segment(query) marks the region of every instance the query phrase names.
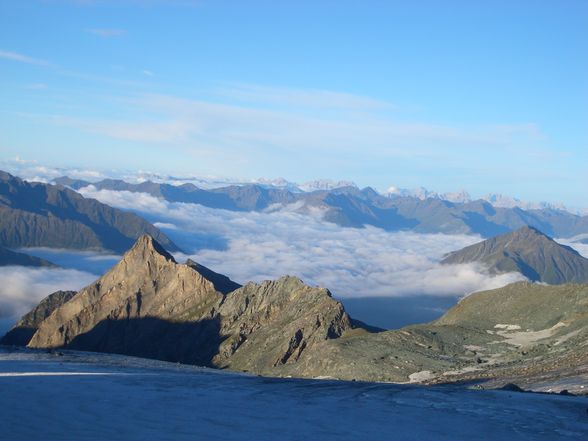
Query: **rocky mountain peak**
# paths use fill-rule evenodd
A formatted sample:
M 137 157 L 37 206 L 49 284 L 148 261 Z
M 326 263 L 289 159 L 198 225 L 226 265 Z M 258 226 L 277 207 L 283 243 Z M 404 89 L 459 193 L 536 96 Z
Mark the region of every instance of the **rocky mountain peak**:
M 530 225 L 526 225 L 512 232 L 511 235 L 514 237 L 542 237 L 547 239 L 552 240 L 550 237 L 545 234 L 535 227 Z
M 152 236 L 145 234 L 138 238 L 133 246 L 125 255 L 125 257 L 134 258 L 140 258 L 141 260 L 158 259 L 162 258 L 171 262 L 176 263 L 174 257 L 166 251 L 164 247 L 155 240 Z
M 331 297 L 327 289 L 308 286 L 297 277 L 286 276 L 274 281 L 248 284 L 242 287 L 228 278 L 192 260 L 179 265 L 152 236 L 144 235 L 135 244 L 109 272 L 62 304 L 29 330 L 28 346 L 36 348 L 67 348 L 118 353 L 241 370 L 280 374 L 283 367 L 313 362 L 327 340 L 338 338 L 355 327 L 342 305 Z
M 584 258 L 575 250 L 570 247 L 560 244 L 534 227 L 530 226 L 525 226 L 515 231 L 492 238 L 450 253 L 440 262 L 444 264 L 460 264 L 476 262 L 481 263 L 493 274 L 512 272 L 519 272 L 532 281 L 539 281 L 551 284 L 574 283 L 588 283 L 588 259 Z

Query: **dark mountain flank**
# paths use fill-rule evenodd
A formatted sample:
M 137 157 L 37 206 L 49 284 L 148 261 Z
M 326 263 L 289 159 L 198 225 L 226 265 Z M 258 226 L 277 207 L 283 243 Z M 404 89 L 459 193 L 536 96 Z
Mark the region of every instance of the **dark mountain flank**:
M 27 182 L 4 172 L 0 172 L 0 245 L 11 248 L 28 247 L 44 247 L 78 249 L 104 249 L 122 253 L 129 248 L 141 234 L 150 234 L 172 251 L 178 250 L 177 246 L 166 236 L 149 222 L 134 214 L 110 207 L 93 199 L 87 199 L 76 192 L 62 186 Z
M 20 266 L 43 267 L 56 267 L 56 265 L 44 259 L 33 256 L 26 254 L 13 251 L 1 246 L 0 247 L 0 266 L 4 266 L 15 265 Z
M 302 193 L 255 184 L 234 185 L 206 190 L 189 183 L 178 186 L 147 181 L 139 184 L 131 184 L 121 180 L 107 179 L 94 183 L 62 177 L 55 179 L 56 183 L 79 189 L 91 184 L 100 189 L 119 191 L 142 192 L 172 202 L 194 203 L 213 208 L 219 208 L 236 211 L 262 211 L 274 204 L 284 204 L 299 203 L 299 211 L 303 212 L 310 207 L 320 207 L 325 213 L 325 220 L 347 227 L 375 226 L 389 231 L 410 230 L 422 233 L 473 234 L 490 237 L 530 225 L 555 237 L 569 237 L 588 232 L 588 216 L 579 216 L 563 210 L 549 209 L 525 210 L 518 208 L 506 208 L 494 207 L 488 201 L 480 200 L 464 203 L 455 203 L 435 198 L 421 199 L 413 197 L 385 197 L 369 187 L 359 189 L 353 186 Z
M 7 345 L 11 345 L 26 346 L 36 331 L 41 322 L 45 320 L 56 309 L 71 299 L 77 293 L 74 291 L 57 291 L 43 299 L 33 310 L 23 316 L 9 332 L 0 340 L 0 344 Z
M 588 260 L 573 249 L 558 243 L 535 228 L 526 226 L 510 233 L 501 235 L 467 247 L 449 254 L 442 260 L 442 264 L 455 264 L 477 262 L 484 264 L 492 274 L 511 272 L 520 272 L 530 280 L 543 282 L 551 284 L 576 283 L 588 283 Z
M 488 381 L 493 387 L 515 381 L 526 388 L 539 384 L 565 382 L 566 389 L 588 371 L 588 285 L 566 285 L 554 286 L 518 283 L 496 290 L 473 294 L 460 302 L 437 321 L 385 332 L 369 332 L 368 328 L 350 318 L 341 304 L 332 298 L 327 289 L 308 286 L 294 276 L 239 286 L 227 278 L 193 262 L 179 264 L 151 237 L 143 236 L 108 273 L 76 294 L 66 293 L 52 295 L 22 319 L 1 342 L 5 344 L 27 344 L 32 348 L 65 348 L 125 354 L 255 373 L 268 376 L 325 377 L 352 380 L 441 383 L 466 380 Z

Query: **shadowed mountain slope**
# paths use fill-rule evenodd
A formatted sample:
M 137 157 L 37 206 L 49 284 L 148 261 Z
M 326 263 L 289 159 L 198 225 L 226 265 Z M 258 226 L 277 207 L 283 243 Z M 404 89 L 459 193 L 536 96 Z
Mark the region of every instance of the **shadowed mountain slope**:
M 495 237 L 448 254 L 442 261 L 443 264 L 457 264 L 475 262 L 479 262 L 485 265 L 491 273 L 520 272 L 530 280 L 543 282 L 551 284 L 574 283 L 588 283 L 588 260 L 570 247 L 559 244 L 533 227 L 524 227 L 513 232 Z
M 42 299 L 40 303 L 28 313 L 24 315 L 8 333 L 0 340 L 0 344 L 9 345 L 26 346 L 42 322 L 56 309 L 71 299 L 77 293 L 74 291 L 58 291 Z
M 33 256 L 26 254 L 13 251 L 1 246 L 0 247 L 0 266 L 4 266 L 15 265 L 19 266 L 42 267 L 56 267 L 56 265 L 44 259 Z
M 9 248 L 32 247 L 44 247 L 78 249 L 102 249 L 123 252 L 129 248 L 141 234 L 150 234 L 172 251 L 178 250 L 177 246 L 164 234 L 150 223 L 135 214 L 110 207 L 93 199 L 87 199 L 76 192 L 62 186 L 24 181 L 5 172 L 0 172 L 0 244 Z

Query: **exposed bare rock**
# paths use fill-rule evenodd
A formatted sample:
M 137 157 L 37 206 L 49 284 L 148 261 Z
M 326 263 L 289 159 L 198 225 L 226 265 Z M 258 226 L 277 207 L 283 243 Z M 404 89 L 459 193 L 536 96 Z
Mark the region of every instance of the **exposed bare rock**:
M 215 360 L 218 366 L 267 374 L 279 375 L 285 365 L 290 365 L 319 356 L 318 350 L 323 342 L 340 337 L 352 328 L 350 319 L 339 302 L 333 299 L 327 289 L 309 287 L 296 277 L 283 277 L 276 281 L 267 281 L 260 284 L 250 283 L 228 295 L 220 310 L 222 318 L 221 332 L 225 340 L 221 346 L 221 351 Z
M 115 267 L 94 283 L 83 289 L 69 302 L 60 307 L 42 323 L 29 344 L 30 347 L 64 347 L 147 356 L 169 360 L 207 364 L 216 351 L 217 338 L 208 338 L 218 334 L 218 321 L 215 313 L 222 301 L 223 295 L 215 289 L 213 283 L 189 266 L 177 264 L 171 255 L 149 236 L 142 236 Z
M 91 285 L 81 290 L 72 300 L 58 308 L 41 323 L 28 346 L 39 348 L 54 348 L 61 347 L 119 353 L 235 369 L 278 374 L 280 366 L 295 363 L 317 347 L 324 340 L 337 338 L 352 327 L 351 322 L 340 303 L 334 300 L 326 289 L 309 287 L 297 278 L 287 277 L 258 284 L 251 283 L 241 288 L 228 278 L 194 262 L 179 264 L 151 237 L 144 235 L 113 269 Z
M 71 299 L 77 293 L 74 291 L 56 291 L 45 298 L 32 310 L 23 316 L 9 332 L 0 340 L 0 344 L 9 345 L 26 346 L 38 328 L 41 322 L 45 320 L 53 311 Z

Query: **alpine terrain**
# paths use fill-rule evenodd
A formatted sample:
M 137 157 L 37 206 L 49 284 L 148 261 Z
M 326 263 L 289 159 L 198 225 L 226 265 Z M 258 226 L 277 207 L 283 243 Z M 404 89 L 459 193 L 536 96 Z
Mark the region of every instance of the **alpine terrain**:
M 575 283 L 588 283 L 588 260 L 572 248 L 558 243 L 534 227 L 526 226 L 513 232 L 495 237 L 448 254 L 442 261 L 443 264 L 457 264 L 475 262 L 480 262 L 493 274 L 512 272 L 520 272 L 530 280 L 552 284 Z
M 2 343 L 25 344 L 32 348 L 64 348 L 124 354 L 254 373 L 268 376 L 323 377 L 352 380 L 404 382 L 449 382 L 485 379 L 495 386 L 514 381 L 530 389 L 541 390 L 547 384 L 554 388 L 567 378 L 566 388 L 580 393 L 588 373 L 588 285 L 545 286 L 519 282 L 496 290 L 474 294 L 464 299 L 437 321 L 390 331 L 381 331 L 354 321 L 326 289 L 308 286 L 294 276 L 240 286 L 227 278 L 193 262 L 179 264 L 151 236 L 143 236 L 108 273 L 73 296 L 69 293 L 54 294 L 21 320 Z

